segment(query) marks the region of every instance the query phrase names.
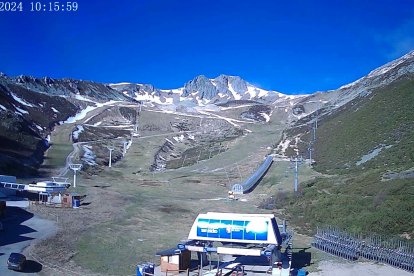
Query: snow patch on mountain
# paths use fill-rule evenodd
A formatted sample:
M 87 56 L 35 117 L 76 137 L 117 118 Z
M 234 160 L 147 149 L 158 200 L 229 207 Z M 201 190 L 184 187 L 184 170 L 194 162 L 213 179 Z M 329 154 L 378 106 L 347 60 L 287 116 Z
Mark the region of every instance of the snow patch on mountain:
M 216 104 L 225 103 L 229 101 L 239 101 L 243 100 L 258 101 L 264 103 L 269 103 L 282 100 L 287 101 L 292 100 L 297 98 L 297 96 L 287 96 L 275 91 L 270 91 L 262 89 L 250 84 L 237 76 L 233 76 L 221 75 L 213 79 L 201 75 L 188 82 L 182 88 L 168 89 L 158 89 L 151 85 L 145 84 L 135 84 L 129 83 L 109 84 L 110 87 L 127 96 L 132 98 L 137 101 L 145 102 L 163 106 L 162 108 L 168 105 L 173 105 L 189 107 L 204 106 L 211 104 Z
M 230 92 L 231 92 L 234 99 L 237 100 L 239 100 L 243 97 L 235 91 L 230 82 L 228 85 L 228 88 Z
M 269 122 L 270 120 L 270 116 L 267 114 L 263 112 L 260 112 L 262 113 L 258 113 L 266 120 L 264 121 Z
M 247 87 L 248 89 L 246 93 L 250 95 L 250 99 L 257 97 L 259 98 L 264 97 L 269 95 L 269 91 L 265 90 L 249 85 Z
M 96 160 L 96 155 L 92 150 L 92 146 L 87 145 L 83 145 L 82 148 L 84 152 L 83 157 L 81 158 L 83 162 L 91 166 L 93 166 L 97 165 Z
M 77 100 L 91 102 L 95 103 L 95 101 L 89 99 L 79 94 L 76 94 L 75 97 Z
M 255 105 L 255 103 L 250 103 L 252 104 L 244 104 L 235 106 L 225 107 L 220 107 L 220 108 L 222 111 L 234 109 L 238 109 L 248 107 Z
M 279 143 L 279 144 L 277 148 L 279 149 L 282 155 L 285 155 L 285 153 L 291 142 L 291 140 L 287 139 L 283 140 Z
M 185 138 L 184 135 L 179 135 L 181 136 L 174 136 L 173 139 L 177 142 L 183 142 L 184 138 Z
M 84 119 L 86 117 L 87 113 L 99 107 L 97 106 L 87 106 L 87 107 L 78 113 L 74 116 L 68 118 L 64 123 L 75 123 L 77 121 Z
M 12 93 L 10 93 L 14 100 L 25 106 L 30 107 L 34 107 L 33 105 L 20 98 L 14 94 Z
M 130 85 L 133 83 L 127 82 L 122 82 L 118 83 L 110 83 L 109 86 L 112 87 L 123 86 Z
M 68 118 L 66 121 L 62 122 L 63 123 L 74 123 L 85 118 L 87 114 L 88 113 L 100 107 L 111 105 L 122 102 L 120 101 L 111 100 L 104 103 L 97 103 L 93 106 L 88 106 L 84 109 L 82 110 L 74 116 Z M 86 121 L 85 122 L 86 124 Z
M 78 125 L 76 128 L 75 132 L 74 130 L 72 134 L 73 140 L 77 140 L 79 139 L 79 135 L 84 131 L 84 129 L 82 125 Z
M 20 115 L 27 114 L 29 114 L 29 112 L 27 111 L 17 107 L 13 105 L 16 110 L 17 110 L 16 113 Z

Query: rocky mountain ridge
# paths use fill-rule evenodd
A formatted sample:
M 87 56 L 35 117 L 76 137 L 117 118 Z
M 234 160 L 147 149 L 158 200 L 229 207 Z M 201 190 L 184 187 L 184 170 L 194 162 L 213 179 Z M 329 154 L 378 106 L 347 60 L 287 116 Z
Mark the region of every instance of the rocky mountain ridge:
M 307 165 L 321 174 L 314 179 L 300 182 L 298 193 L 289 195 L 278 194 L 274 195 L 275 208 L 285 210 L 292 223 L 309 232 L 321 225 L 331 225 L 357 233 L 376 234 L 390 236 L 397 239 L 413 239 L 414 219 L 412 210 L 414 189 L 414 108 L 414 51 L 375 70 L 366 76 L 337 90 L 312 95 L 302 99 L 295 107 L 303 116 L 291 124 L 284 132 L 276 152 L 288 157 L 302 156 L 304 161 L 300 169 Z M 304 215 L 299 218 L 297 214 Z
M 52 96 L 59 96 L 71 98 L 75 95 L 79 95 L 92 98 L 96 101 L 120 100 L 129 101 L 130 99 L 114 90 L 105 84 L 89 81 L 77 80 L 68 78 L 58 79 L 54 79 L 49 77 L 37 78 L 30 76 L 21 75 L 16 77 L 9 77 L 3 73 L 0 73 L 0 84 L 7 86 L 11 84 L 17 85 L 23 88 L 34 92 L 43 93 Z
M 318 111 L 319 116 L 329 114 L 359 97 L 364 97 L 369 96 L 374 89 L 386 86 L 393 82 L 403 78 L 407 78 L 414 73 L 414 50 L 405 55 L 378 68 L 372 71 L 365 76 L 349 84 L 342 86 L 339 89 L 322 92 L 317 92 L 304 97 L 298 102 L 298 106 L 303 105 L 303 110 L 308 114 Z M 315 105 L 314 102 L 320 102 L 324 104 Z
M 244 100 L 255 101 L 259 103 L 267 103 L 294 98 L 296 96 L 287 95 L 274 91 L 265 90 L 254 86 L 237 76 L 233 76 L 221 75 L 211 80 L 202 74 L 185 83 L 183 87 L 175 89 L 156 89 L 153 85 L 143 84 L 125 83 L 109 84 L 110 87 L 138 101 L 149 101 L 161 104 L 178 104 L 190 106 L 195 106 L 211 104 L 223 104 L 229 101 L 240 101 Z
M 0 74 L 0 114 L 1 118 L 0 131 L 4 134 L 0 136 L 1 144 L 0 153 L 2 160 L 9 160 L 1 163 L 0 173 L 7 173 L 7 168 L 16 167 L 15 164 L 25 164 L 33 170 L 42 162 L 42 154 L 47 147 L 47 137 L 56 125 L 88 107 L 92 107 L 100 103 L 111 101 L 121 101 L 134 103 L 143 102 L 161 109 L 197 112 L 195 107 L 214 106 L 214 110 L 219 113 L 234 106 L 246 104 L 251 106 L 251 111 L 239 114 L 239 118 L 260 122 L 267 122 L 270 118 L 274 108 L 283 108 L 289 116 L 290 126 L 298 129 L 302 126 L 311 124 L 316 118 L 320 120 L 341 110 L 354 101 L 368 96 L 376 89 L 387 85 L 401 79 L 408 78 L 414 74 L 414 50 L 406 55 L 373 71 L 366 76 L 348 85 L 343 86 L 336 90 L 316 93 L 309 95 L 287 95 L 274 91 L 268 91 L 254 86 L 237 76 L 221 75 L 213 79 L 200 75 L 184 84 L 181 88 L 166 90 L 159 89 L 149 84 L 120 83 L 116 84 L 105 84 L 88 81 L 69 79 L 36 78 L 29 76 L 8 77 L 4 74 Z M 294 137 L 299 131 L 291 131 L 291 135 L 286 135 L 279 146 L 286 145 L 288 139 L 291 143 L 298 140 Z M 36 151 L 36 158 L 32 157 Z
M 307 149 L 312 142 L 309 136 L 317 120 L 319 126 L 332 119 L 347 113 L 352 113 L 351 110 L 356 114 L 362 112 L 371 102 L 381 98 L 390 97 L 391 90 L 396 90 L 394 92 L 396 99 L 389 99 L 388 103 L 401 101 L 399 105 L 395 103 L 393 114 L 401 111 L 397 109 L 405 104 L 407 93 L 401 96 L 400 89 L 410 89 L 406 87 L 414 78 L 414 51 L 411 52 L 398 59 L 388 63 L 372 71 L 367 75 L 352 83 L 343 86 L 336 90 L 324 92 L 319 92 L 305 97 L 299 100 L 291 110 L 302 115 L 298 119 L 293 121 L 280 142 L 278 148 L 278 152 L 282 154 L 293 155 L 299 152 L 305 156 L 308 156 Z M 384 109 L 389 109 L 386 101 L 377 104 L 376 109 L 370 107 L 370 115 L 385 116 L 389 116 L 392 114 L 382 114 Z M 366 118 L 361 118 L 354 125 L 362 124 Z M 394 123 L 395 132 L 398 128 L 398 124 Z M 387 133 L 391 130 L 387 128 Z
M 133 101 L 133 100 L 103 84 L 87 81 L 67 79 L 36 78 L 28 76 L 9 77 L 0 73 L 0 174 L 29 175 L 36 174 L 39 167 L 43 160 L 43 156 L 49 145 L 49 136 L 54 127 L 88 107 L 93 107 L 100 103 L 111 101 Z

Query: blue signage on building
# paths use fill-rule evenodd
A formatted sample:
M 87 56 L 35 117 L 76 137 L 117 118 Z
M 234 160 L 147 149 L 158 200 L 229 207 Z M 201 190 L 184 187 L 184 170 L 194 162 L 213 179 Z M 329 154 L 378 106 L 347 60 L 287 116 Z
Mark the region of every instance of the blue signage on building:
M 200 237 L 212 238 L 238 240 L 266 241 L 268 236 L 268 223 L 265 219 L 239 220 L 226 220 L 208 219 L 200 218 L 197 222 L 197 236 Z

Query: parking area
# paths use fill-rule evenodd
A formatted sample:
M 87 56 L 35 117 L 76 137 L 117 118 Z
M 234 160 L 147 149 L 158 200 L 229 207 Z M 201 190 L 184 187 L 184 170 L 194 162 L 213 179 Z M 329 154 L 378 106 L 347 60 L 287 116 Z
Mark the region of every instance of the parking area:
M 57 228 L 54 222 L 34 216 L 30 211 L 28 201 L 20 200 L 14 200 L 10 201 L 7 201 L 6 215 L 1 220 L 4 229 L 0 234 L 0 275 L 18 275 L 22 272 L 15 272 L 7 269 L 7 260 L 11 252 L 22 253 L 24 249 L 37 240 L 44 239 L 52 235 L 56 234 Z M 42 270 L 42 265 L 34 260 L 31 260 L 30 256 L 26 256 L 27 259 L 24 271 L 23 272 L 35 275 Z

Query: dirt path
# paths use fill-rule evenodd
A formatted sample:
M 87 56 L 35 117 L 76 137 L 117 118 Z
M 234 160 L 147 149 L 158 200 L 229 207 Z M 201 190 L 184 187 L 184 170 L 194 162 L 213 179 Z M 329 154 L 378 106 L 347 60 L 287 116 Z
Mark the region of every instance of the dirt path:
M 79 152 L 79 144 L 77 143 L 73 143 L 73 150 L 66 158 L 65 166 L 59 171 L 58 176 L 61 177 L 66 176 L 70 169 L 70 164 L 72 164 L 74 159 L 78 156 Z

